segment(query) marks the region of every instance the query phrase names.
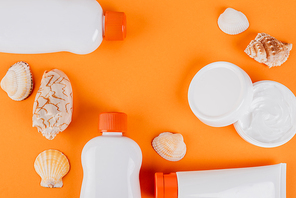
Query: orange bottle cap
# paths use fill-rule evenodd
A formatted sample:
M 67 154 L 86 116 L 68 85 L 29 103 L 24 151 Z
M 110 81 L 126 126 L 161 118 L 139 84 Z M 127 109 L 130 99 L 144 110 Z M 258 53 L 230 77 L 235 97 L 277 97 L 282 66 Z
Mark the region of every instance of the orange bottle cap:
M 161 173 L 157 172 L 159 173 L 155 173 L 155 198 L 178 198 L 178 184 L 177 177 L 176 173 L 165 174 Z
M 121 12 L 106 11 L 105 14 L 105 18 L 104 35 L 105 39 L 110 41 L 119 40 L 124 40 L 126 36 L 126 17 L 125 13 Z
M 124 113 L 114 112 L 111 112 L 107 113 L 101 113 L 99 116 L 99 131 L 102 132 L 126 132 L 127 130 L 127 115 Z

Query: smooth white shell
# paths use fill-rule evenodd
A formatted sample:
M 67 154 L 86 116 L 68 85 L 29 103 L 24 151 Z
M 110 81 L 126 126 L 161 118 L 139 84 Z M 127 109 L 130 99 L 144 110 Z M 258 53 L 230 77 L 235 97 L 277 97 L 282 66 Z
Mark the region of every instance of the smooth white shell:
M 182 159 L 185 156 L 186 152 L 186 145 L 183 140 L 183 136 L 182 135 L 177 133 L 175 134 L 168 132 L 163 132 L 158 136 L 153 139 L 152 144 L 153 147 L 156 152 L 162 157 L 167 160 L 172 161 L 178 161 Z
M 58 133 L 63 131 L 67 128 L 70 123 L 72 119 L 73 103 L 73 96 L 72 89 L 70 81 L 66 75 L 61 70 L 54 69 L 50 71 L 45 71 L 42 79 L 41 84 L 36 96 L 33 108 L 33 127 L 37 127 L 38 131 L 42 133 L 47 139 L 52 140 Z
M 40 176 L 42 180 L 41 182 L 41 186 L 46 187 L 52 188 L 61 187 L 63 186 L 62 177 L 63 177 L 69 172 L 70 166 L 69 162 L 66 156 L 61 152 L 57 150 L 50 149 L 42 152 L 38 155 L 34 163 L 34 166 L 35 170 Z
M 33 89 L 33 81 L 32 76 L 29 65 L 22 61 L 16 63 L 10 67 L 6 74 L 1 81 L 1 88 L 7 93 L 10 98 L 16 101 L 20 101 L 26 99 L 31 93 Z
M 247 17 L 241 12 L 231 8 L 227 8 L 219 17 L 218 20 L 218 25 L 221 30 L 227 34 L 234 35 L 241 33 L 246 30 L 249 26 L 249 23 Z

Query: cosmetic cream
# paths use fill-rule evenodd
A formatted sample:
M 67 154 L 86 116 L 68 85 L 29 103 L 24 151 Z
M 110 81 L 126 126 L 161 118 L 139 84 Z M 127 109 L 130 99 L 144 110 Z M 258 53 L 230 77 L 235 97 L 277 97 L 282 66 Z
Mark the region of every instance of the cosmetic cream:
M 296 121 L 296 99 L 293 93 L 285 86 L 277 82 L 273 81 L 260 81 L 255 83 L 254 84 L 254 92 L 253 100 L 247 112 L 235 123 L 235 127 L 237 131 L 243 138 L 249 142 L 258 146 L 267 147 L 272 147 L 281 145 L 285 143 L 291 139 L 295 135 Z
M 234 124 L 236 130 L 243 139 L 255 145 L 266 148 L 279 146 L 286 143 L 295 135 L 296 129 L 296 99 L 293 93 L 285 86 L 275 81 L 260 81 L 253 84 L 247 73 L 237 66 L 231 63 L 219 61 L 209 64 L 199 70 L 191 81 L 188 92 L 188 97 L 189 105 L 192 111 L 200 121 L 210 126 L 221 127 Z

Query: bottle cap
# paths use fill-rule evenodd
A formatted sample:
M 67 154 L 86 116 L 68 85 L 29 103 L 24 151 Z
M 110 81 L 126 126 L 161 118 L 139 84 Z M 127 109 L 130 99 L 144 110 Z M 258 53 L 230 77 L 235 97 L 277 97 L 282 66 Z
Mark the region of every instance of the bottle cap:
M 155 198 L 178 198 L 178 184 L 177 177 L 176 173 L 165 174 L 158 172 L 159 173 L 155 173 Z
M 110 41 L 119 40 L 124 40 L 126 36 L 126 16 L 124 12 L 120 12 L 106 11 L 105 14 L 105 20 L 104 35 L 105 39 Z
M 127 116 L 125 113 L 115 112 L 110 112 L 106 113 L 101 113 L 99 116 L 99 131 L 102 132 L 126 132 L 127 130 Z

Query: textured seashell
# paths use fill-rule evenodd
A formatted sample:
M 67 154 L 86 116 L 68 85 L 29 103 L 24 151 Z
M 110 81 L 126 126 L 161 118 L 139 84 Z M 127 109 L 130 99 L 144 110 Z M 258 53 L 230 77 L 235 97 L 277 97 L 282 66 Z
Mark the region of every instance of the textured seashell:
M 33 108 L 33 127 L 37 127 L 38 131 L 42 133 L 47 139 L 52 140 L 58 133 L 63 131 L 67 128 L 70 123 L 72 119 L 73 103 L 73 96 L 72 89 L 70 81 L 66 75 L 61 71 L 56 69 L 52 69 L 54 70 L 44 72 L 40 87 L 36 95 L 36 96 Z
M 69 162 L 66 156 L 61 152 L 57 150 L 55 150 L 49 149 L 44 151 L 38 155 L 34 163 L 34 166 L 35 170 L 41 178 L 41 186 L 46 187 L 52 188 L 61 187 L 63 186 L 62 178 L 69 172 L 70 166 Z
M 163 132 L 158 136 L 153 139 L 152 144 L 153 147 L 156 152 L 162 157 L 167 160 L 172 161 L 178 161 L 182 159 L 185 156 L 186 152 L 186 145 L 183 140 L 183 136 L 182 135 L 177 133 L 175 134 L 168 132 Z
M 16 101 L 20 101 L 25 99 L 32 93 L 33 87 L 33 80 L 29 65 L 22 61 L 16 63 L 9 68 L 6 74 L 1 81 L 1 88 L 7 93 L 10 98 Z
M 241 33 L 246 30 L 249 26 L 249 23 L 247 17 L 241 12 L 231 8 L 227 8 L 219 17 L 218 20 L 218 25 L 221 30 L 227 34 L 234 35 Z
M 292 48 L 292 44 L 288 43 L 284 43 L 269 35 L 265 33 L 258 33 L 258 34 L 255 39 L 256 40 L 252 40 L 245 50 L 244 52 L 250 56 L 252 58 L 253 58 L 260 63 L 263 63 L 270 67 L 282 65 L 287 59 Z

